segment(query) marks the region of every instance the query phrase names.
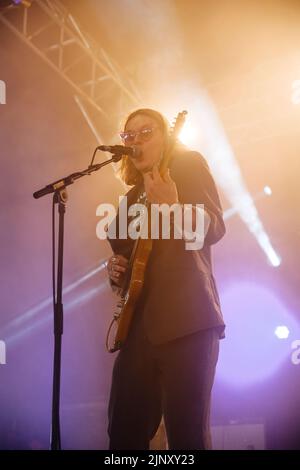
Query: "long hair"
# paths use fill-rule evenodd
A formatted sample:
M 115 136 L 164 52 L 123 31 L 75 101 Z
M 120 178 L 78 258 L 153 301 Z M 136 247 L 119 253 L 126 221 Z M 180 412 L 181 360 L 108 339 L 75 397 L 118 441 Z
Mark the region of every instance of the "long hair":
M 164 141 L 164 149 L 166 149 L 168 145 L 169 141 L 170 127 L 168 122 L 166 118 L 160 113 L 152 109 L 146 108 L 142 108 L 136 110 L 129 114 L 125 121 L 124 126 L 125 130 L 128 122 L 134 117 L 139 114 L 148 116 L 154 119 L 163 133 Z M 124 156 L 121 161 L 121 165 L 118 172 L 120 177 L 126 184 L 130 186 L 135 185 L 142 181 L 142 177 L 141 173 L 137 170 L 131 160 L 128 156 Z

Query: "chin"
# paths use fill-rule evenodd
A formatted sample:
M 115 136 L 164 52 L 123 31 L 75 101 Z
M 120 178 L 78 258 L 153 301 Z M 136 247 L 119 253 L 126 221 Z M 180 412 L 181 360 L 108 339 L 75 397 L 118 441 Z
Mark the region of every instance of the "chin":
M 149 167 L 150 166 L 144 163 L 140 163 L 140 164 L 135 165 L 136 169 L 141 172 L 147 171 L 147 170 Z

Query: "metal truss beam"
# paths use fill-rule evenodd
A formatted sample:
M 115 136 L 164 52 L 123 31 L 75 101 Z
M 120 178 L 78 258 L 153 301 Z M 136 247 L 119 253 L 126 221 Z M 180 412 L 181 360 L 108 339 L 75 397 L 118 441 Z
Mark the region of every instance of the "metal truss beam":
M 114 60 L 86 34 L 82 30 L 74 18 L 58 0 L 33 0 L 30 6 L 10 4 L 0 10 L 0 21 L 12 31 L 69 84 L 75 94 L 79 95 L 109 120 L 112 116 L 112 110 L 119 114 L 120 103 L 126 108 L 139 105 L 142 99 L 131 78 L 126 76 Z

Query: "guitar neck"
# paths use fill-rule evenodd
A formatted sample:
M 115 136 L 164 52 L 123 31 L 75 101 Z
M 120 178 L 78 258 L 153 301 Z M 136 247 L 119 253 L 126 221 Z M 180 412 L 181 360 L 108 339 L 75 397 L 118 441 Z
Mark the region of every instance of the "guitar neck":
M 182 110 L 177 116 L 169 137 L 169 141 L 160 164 L 160 172 L 162 175 L 166 171 L 169 166 L 175 144 L 179 133 L 184 123 L 187 112 Z M 121 292 L 121 295 L 125 296 L 130 283 L 132 268 L 135 261 L 137 249 L 138 249 L 139 243 L 141 243 L 141 238 L 137 238 L 134 243 L 129 262 L 127 273 L 125 277 Z M 149 213 L 150 204 L 147 202 L 146 204 L 148 216 L 148 223 L 150 211 Z

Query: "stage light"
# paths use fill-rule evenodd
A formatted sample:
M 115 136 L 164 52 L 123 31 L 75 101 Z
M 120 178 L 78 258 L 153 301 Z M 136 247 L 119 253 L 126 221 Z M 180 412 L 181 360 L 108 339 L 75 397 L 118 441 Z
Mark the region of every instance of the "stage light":
M 272 266 L 275 267 L 279 267 L 281 264 L 281 259 L 273 250 L 273 252 L 268 254 L 268 256 Z
M 257 238 L 260 245 L 265 252 L 272 267 L 279 267 L 281 264 L 281 258 L 275 251 L 272 247 L 269 238 L 266 234 L 267 233 L 260 233 Z
M 36 318 L 33 322 L 28 325 L 18 329 L 5 339 L 6 345 L 10 345 L 22 339 L 28 335 L 35 333 L 39 327 L 42 327 L 49 323 L 53 321 L 53 313 L 48 311 L 43 317 Z M 72 299 L 64 303 L 64 317 L 72 312 L 74 308 L 78 308 L 98 295 L 104 290 L 105 286 L 103 283 L 102 285 L 92 288 L 76 296 Z
M 197 133 L 196 128 L 187 120 L 179 135 L 179 140 L 184 144 L 192 148 L 195 144 L 196 146 L 198 136 Z
M 164 112 L 169 117 L 175 115 L 174 110 L 183 108 L 182 102 L 189 113 L 180 139 L 193 150 L 197 150 L 207 158 L 210 168 L 217 183 L 224 192 L 232 207 L 225 214 L 226 219 L 236 213 L 245 224 L 265 254 L 270 264 L 274 267 L 280 266 L 281 259 L 274 249 L 255 205 L 255 198 L 250 194 L 231 145 L 219 116 L 212 102 L 207 93 L 194 88 L 190 84 L 186 87 L 181 87 L 180 95 L 173 96 L 173 103 L 174 109 Z M 259 192 L 261 196 L 270 195 L 271 189 L 267 186 Z M 191 139 L 195 140 L 191 145 Z
M 52 314 L 51 306 L 53 302 L 52 295 L 42 301 L 37 305 L 29 309 L 16 317 L 7 324 L 3 326 L 1 331 L 5 334 L 6 342 L 7 344 L 21 338 L 30 332 L 34 331 L 38 327 L 50 321 Z M 97 294 L 96 290 L 90 289 L 84 289 L 84 284 L 105 269 L 106 265 L 106 260 L 101 260 L 97 266 L 91 269 L 76 280 L 63 288 L 63 294 L 65 299 L 64 306 L 66 311 L 72 309 L 79 302 L 87 301 L 92 297 Z M 99 295 L 105 288 L 109 288 L 107 282 L 100 281 L 100 284 L 97 288 Z M 83 289 L 79 293 L 79 288 Z M 41 315 L 42 311 L 46 314 Z
M 218 379 L 234 387 L 246 387 L 266 380 L 276 373 L 283 364 L 289 359 L 291 352 L 291 346 L 290 341 L 278 341 L 279 336 L 283 339 L 288 333 L 293 332 L 294 337 L 300 337 L 300 326 L 295 317 L 286 308 L 274 292 L 257 284 L 246 282 L 236 282 L 220 293 L 222 307 L 226 321 L 226 339 L 219 344 L 221 348 L 217 372 Z
M 289 335 L 289 330 L 287 326 L 277 326 L 274 333 L 280 339 L 287 339 Z
M 269 186 L 265 186 L 264 189 L 264 193 L 269 196 L 270 195 L 272 195 L 272 191 L 270 187 Z
M 28 8 L 31 6 L 32 2 L 32 0 L 13 0 L 13 3 L 16 5 L 22 5 Z

